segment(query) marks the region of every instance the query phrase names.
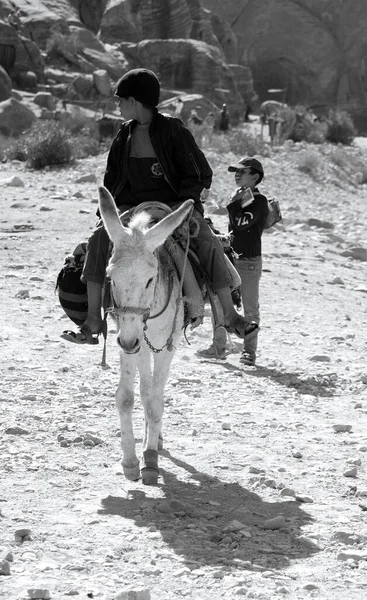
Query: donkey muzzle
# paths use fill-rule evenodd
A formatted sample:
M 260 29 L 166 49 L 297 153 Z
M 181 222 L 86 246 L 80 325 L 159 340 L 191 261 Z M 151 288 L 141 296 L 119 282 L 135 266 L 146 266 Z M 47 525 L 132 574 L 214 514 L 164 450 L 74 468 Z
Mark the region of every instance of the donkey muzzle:
M 121 339 L 118 335 L 117 339 L 117 343 L 122 350 L 127 354 L 135 354 L 139 352 L 141 347 L 141 342 L 137 338 L 134 340 L 128 341 L 130 340 L 125 340 Z

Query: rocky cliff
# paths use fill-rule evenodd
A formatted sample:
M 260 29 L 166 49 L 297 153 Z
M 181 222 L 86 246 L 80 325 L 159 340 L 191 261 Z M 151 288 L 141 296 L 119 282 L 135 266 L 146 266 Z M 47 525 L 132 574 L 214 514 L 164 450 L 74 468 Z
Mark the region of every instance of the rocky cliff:
M 52 93 L 62 95 L 73 76 L 80 75 L 86 82 L 68 88 L 68 99 L 72 100 L 81 96 L 86 100 L 91 92 L 91 77 L 95 69 L 105 69 L 112 80 L 116 80 L 126 69 L 143 65 L 158 71 L 165 89 L 164 95 L 182 92 L 203 94 L 218 106 L 227 101 L 234 119 L 241 117 L 253 91 L 253 82 L 261 100 L 270 98 L 269 89 L 285 90 L 282 98 L 291 104 L 303 103 L 321 109 L 336 105 L 357 112 L 365 109 L 367 97 L 367 43 L 365 36 L 367 25 L 367 2 L 362 0 L 264 0 L 257 2 L 250 0 L 128 0 L 19 0 L 0 0 L 0 64 L 11 77 L 15 86 L 50 85 Z
M 367 2 L 363 0 L 265 0 L 258 2 L 247 0 L 202 0 L 203 6 L 227 19 L 236 35 L 238 46 L 238 63 L 250 63 L 254 78 L 255 87 L 262 101 L 269 97 L 268 89 L 285 89 L 285 99 L 291 104 L 301 103 L 321 107 L 336 105 L 359 112 L 367 103 Z
M 16 87 L 49 86 L 49 91 L 72 101 L 78 99 L 95 99 L 91 77 L 95 69 L 105 69 L 113 81 L 117 80 L 126 69 L 144 65 L 159 74 L 164 90 L 164 100 L 171 89 L 174 96 L 181 92 L 203 94 L 219 107 L 227 101 L 234 121 L 243 116 L 246 103 L 252 92 L 252 75 L 241 79 L 238 86 L 232 65 L 237 63 L 237 39 L 227 22 L 201 7 L 200 0 L 93 0 L 86 2 L 82 0 L 17 0 L 16 7 L 11 0 L 0 0 L 0 65 L 9 73 Z

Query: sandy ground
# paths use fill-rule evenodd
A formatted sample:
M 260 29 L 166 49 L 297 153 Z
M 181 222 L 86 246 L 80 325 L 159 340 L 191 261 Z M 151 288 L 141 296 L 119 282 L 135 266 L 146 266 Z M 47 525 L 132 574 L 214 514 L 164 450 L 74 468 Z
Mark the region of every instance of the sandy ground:
M 119 423 L 113 399 L 119 376 L 118 352 L 113 334 L 108 339 L 108 370 L 100 367 L 102 347 L 78 347 L 60 339 L 59 335 L 69 324 L 54 294 L 55 278 L 65 255 L 87 236 L 93 225 L 97 194 L 106 156 L 86 160 L 71 168 L 31 172 L 18 162 L 0 165 L 0 181 L 17 175 L 25 187 L 0 186 L 1 202 L 1 317 L 0 438 L 1 462 L 0 497 L 0 562 L 0 599 L 17 600 L 28 598 L 28 588 L 39 588 L 54 600 L 72 597 L 111 600 L 129 585 L 136 593 L 119 597 L 158 600 L 231 598 L 357 600 L 367 597 L 367 487 L 366 476 L 367 426 L 366 306 L 367 282 L 366 186 L 355 184 L 357 165 L 365 162 L 366 150 L 351 147 L 337 166 L 331 147 L 288 146 L 271 150 L 263 160 L 267 177 L 262 190 L 280 200 L 285 221 L 263 235 L 264 269 L 261 287 L 261 329 L 257 367 L 241 367 L 237 353 L 220 362 L 201 360 L 194 353 L 211 342 L 211 327 L 209 314 L 201 328 L 189 335 L 190 346 L 183 340 L 175 357 L 167 387 L 164 426 L 165 447 L 160 460 L 162 471 L 158 487 L 125 481 L 120 464 Z M 206 152 L 215 172 L 212 198 L 224 206 L 234 183 L 225 166 L 236 157 L 210 149 Z M 312 151 L 320 158 L 311 175 L 298 170 L 301 156 Z M 142 410 L 138 401 L 133 415 L 138 443 L 142 436 Z M 223 210 L 213 216 L 216 225 L 225 230 L 226 218 Z M 93 173 L 98 183 L 74 183 L 78 177 Z M 335 432 L 338 424 L 350 431 Z

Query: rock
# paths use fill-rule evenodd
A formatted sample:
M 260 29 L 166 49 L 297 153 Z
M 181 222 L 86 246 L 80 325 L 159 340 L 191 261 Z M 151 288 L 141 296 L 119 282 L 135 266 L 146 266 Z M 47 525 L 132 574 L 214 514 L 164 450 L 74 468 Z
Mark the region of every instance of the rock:
M 5 431 L 6 434 L 11 435 L 28 435 L 30 432 L 27 430 L 19 426 L 9 426 Z
M 93 173 L 89 173 L 91 174 L 87 174 L 80 177 L 75 180 L 74 183 L 93 183 L 97 182 L 97 178 L 95 174 Z
M 21 179 L 17 176 L 12 176 L 12 177 L 2 180 L 0 180 L 0 186 L 19 187 L 24 187 L 25 185 L 22 179 Z M 13 207 L 15 206 L 14 204 Z
M 260 474 L 265 473 L 265 469 L 260 467 L 252 466 L 250 466 L 249 469 L 249 473 L 254 474 Z
M 356 534 L 354 534 L 342 531 L 338 531 L 333 534 L 330 539 L 333 541 L 339 542 L 344 544 L 345 545 L 352 545 L 360 543 L 363 541 L 362 537 Z
M 274 530 L 279 529 L 285 527 L 286 523 L 284 516 L 280 515 L 276 516 L 276 517 L 269 519 L 265 521 L 263 526 L 264 528 Z
M 56 108 L 56 101 L 52 94 L 49 92 L 43 92 L 41 91 L 36 94 L 33 100 L 34 103 L 41 107 L 45 108 L 50 111 L 54 111 Z
M 14 532 L 14 536 L 18 538 L 23 538 L 32 536 L 31 535 L 31 530 L 28 528 L 23 528 L 19 529 Z
M 357 561 L 362 561 L 367 560 L 367 552 L 365 551 L 351 550 L 352 551 L 347 550 L 349 551 L 344 551 L 340 552 L 337 556 L 337 559 L 343 561 L 353 560 L 359 562 Z
M 106 70 L 100 69 L 93 72 L 93 82 L 95 87 L 100 95 L 110 98 L 111 94 L 111 84 L 109 76 Z
M 276 588 L 276 592 L 280 594 L 287 595 L 290 593 L 290 589 L 285 586 L 280 586 Z
M 85 436 L 86 441 L 87 440 L 91 440 L 94 444 L 95 445 L 99 445 L 103 443 L 102 439 L 95 435 L 91 433 L 87 432 Z
M 114 598 L 114 600 L 151 600 L 151 596 L 149 588 L 138 588 L 134 589 L 132 588 L 128 588 L 120 591 Z
M 312 497 L 304 495 L 296 495 L 295 497 L 296 501 L 303 503 L 313 503 L 314 501 Z
M 295 458 L 299 459 L 303 458 L 303 456 L 301 452 L 297 451 L 296 451 L 292 453 L 292 456 Z
M 0 102 L 0 133 L 6 136 L 18 136 L 26 130 L 30 128 L 36 120 L 36 115 L 27 107 L 22 103 L 12 98 L 8 98 L 10 99 Z
M 231 424 L 227 422 L 223 422 L 221 426 L 222 430 L 231 430 Z
M 336 424 L 332 426 L 334 427 L 333 428 L 336 433 L 345 432 L 351 432 L 352 430 L 352 425 Z
M 280 495 L 283 496 L 295 497 L 295 491 L 291 488 L 284 487 L 286 488 L 282 488 L 280 492 Z
M 228 525 L 224 527 L 223 531 L 235 532 L 238 531 L 245 529 L 246 529 L 246 525 L 236 520 L 232 520 Z
M 90 75 L 82 74 L 84 75 L 79 75 L 73 80 L 72 85 L 75 91 L 79 98 L 84 99 L 88 99 L 92 97 L 94 88 L 93 77 Z
M 352 458 L 347 460 L 347 464 L 351 464 L 356 466 L 360 466 L 362 462 L 360 458 L 356 457 L 358 458 Z
M 352 478 L 356 478 L 358 474 L 358 471 L 356 467 L 347 470 L 342 474 L 346 477 Z
M 84 440 L 83 445 L 85 447 L 91 447 L 89 448 L 95 447 L 95 445 L 93 441 L 89 439 L 85 439 L 87 440 Z
M 147 38 L 142 38 L 138 45 L 139 64 L 150 64 L 154 71 L 153 65 L 157 65 L 162 80 L 168 89 L 178 89 L 187 88 L 187 85 L 182 85 L 183 81 L 182 76 L 177 69 L 171 67 L 176 64 L 186 65 L 186 80 L 191 82 L 189 90 L 203 96 L 209 96 L 210 102 L 215 104 L 214 110 L 208 109 L 216 114 L 219 112 L 217 107 L 223 100 L 222 94 L 215 93 L 216 88 L 223 88 L 224 83 L 229 92 L 226 97 L 233 124 L 237 121 L 235 114 L 243 114 L 243 99 L 237 88 L 234 77 L 221 57 L 215 44 L 205 43 L 196 39 L 189 38 L 175 39 L 162 39 L 160 35 L 156 40 L 150 31 Z M 166 56 L 170 59 L 162 67 L 161 56 Z M 161 103 L 167 99 L 161 94 Z M 201 119 L 203 115 L 199 109 L 198 115 Z M 182 112 L 181 116 L 184 120 L 187 116 Z M 209 89 L 213 92 L 208 94 Z
M 306 583 L 303 587 L 304 590 L 310 591 L 319 589 L 319 586 L 313 583 Z
M 346 257 L 350 257 L 356 260 L 361 260 L 359 261 L 366 262 L 367 260 L 367 248 L 361 247 L 352 247 L 347 250 L 342 252 L 341 255 L 342 256 Z
M 310 357 L 310 360 L 316 362 L 330 362 L 331 360 L 329 356 L 325 355 L 315 355 Z
M 319 228 L 330 229 L 334 229 L 334 225 L 331 223 L 327 221 L 323 221 L 316 218 L 309 218 L 306 223 L 310 226 L 314 226 Z
M 6 100 L 12 96 L 12 83 L 11 79 L 5 69 L 0 65 L 0 102 Z
M 27 590 L 30 598 L 36 600 L 50 600 L 51 596 L 49 590 L 48 590 L 44 588 L 31 588 Z
M 10 564 L 8 560 L 4 559 L 5 560 L 0 560 L 0 575 L 6 576 L 10 576 Z

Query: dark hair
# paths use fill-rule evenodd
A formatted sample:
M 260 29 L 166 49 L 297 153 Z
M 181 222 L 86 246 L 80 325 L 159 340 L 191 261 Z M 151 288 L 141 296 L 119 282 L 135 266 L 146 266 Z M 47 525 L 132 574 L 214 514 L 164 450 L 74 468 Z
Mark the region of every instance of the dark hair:
M 259 185 L 263 179 L 264 176 L 263 173 L 262 173 L 255 169 L 251 167 L 250 168 L 250 173 L 251 175 L 255 174 L 258 175 L 258 179 L 256 183 L 256 185 Z

